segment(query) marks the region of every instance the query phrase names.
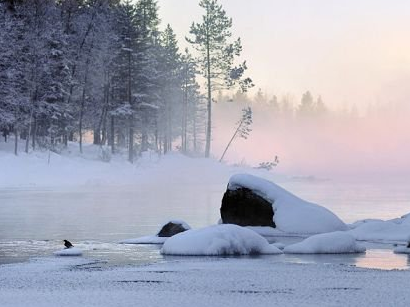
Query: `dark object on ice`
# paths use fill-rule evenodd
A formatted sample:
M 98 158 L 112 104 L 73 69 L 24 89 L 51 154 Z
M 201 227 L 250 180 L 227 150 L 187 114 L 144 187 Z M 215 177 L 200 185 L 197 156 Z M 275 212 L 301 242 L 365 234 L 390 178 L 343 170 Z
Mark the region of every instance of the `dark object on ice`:
M 242 226 L 264 226 L 277 227 L 273 221 L 274 212 L 273 209 L 272 204 L 260 196 L 256 194 L 251 190 L 247 188 L 239 188 L 234 190 L 230 190 L 228 188 L 223 197 L 220 211 L 223 224 L 234 224 Z
M 71 242 L 67 240 L 63 240 L 64 242 L 65 248 L 68 248 L 66 249 L 73 247 L 72 243 Z
M 164 225 L 157 235 L 159 237 L 170 237 L 176 234 L 183 232 L 187 230 L 182 224 L 172 222 L 168 222 L 168 223 Z
M 408 248 L 410 248 L 410 242 L 409 240 L 407 247 Z

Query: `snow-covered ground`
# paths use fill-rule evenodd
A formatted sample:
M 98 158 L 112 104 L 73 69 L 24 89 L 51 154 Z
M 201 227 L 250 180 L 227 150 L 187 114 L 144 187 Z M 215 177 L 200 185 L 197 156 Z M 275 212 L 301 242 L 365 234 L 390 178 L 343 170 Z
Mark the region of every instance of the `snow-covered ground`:
M 124 154 L 113 155 L 109 163 L 101 161 L 101 150 L 99 146 L 88 144 L 83 144 L 83 154 L 79 153 L 78 144 L 70 142 L 67 149 L 60 154 L 49 151 L 37 151 L 29 153 L 19 152 L 18 156 L 13 155 L 13 139 L 6 143 L 0 140 L 0 188 L 33 187 L 52 187 L 87 186 L 91 187 L 98 186 L 146 183 L 157 182 L 157 186 L 167 183 L 171 180 L 178 183 L 205 184 L 217 182 L 226 185 L 231 175 L 247 171 L 258 176 L 266 177 L 271 180 L 286 177 L 261 170 L 245 167 L 239 167 L 222 164 L 213 159 L 197 158 L 190 158 L 177 153 L 171 153 L 164 156 L 160 156 L 153 152 L 146 152 L 132 164 L 128 162 Z
M 230 306 L 234 307 L 245 306 L 395 306 L 408 306 L 410 302 L 410 293 L 407 286 L 410 275 L 410 271 L 384 271 L 364 269 L 343 265 L 288 264 L 262 258 L 245 258 L 179 259 L 172 256 L 167 263 L 138 267 L 131 266 L 102 269 L 100 263 L 78 258 L 47 258 L 27 263 L 0 266 L 0 299 L 2 307 L 99 306 L 147 306 L 172 306 L 189 307 Z

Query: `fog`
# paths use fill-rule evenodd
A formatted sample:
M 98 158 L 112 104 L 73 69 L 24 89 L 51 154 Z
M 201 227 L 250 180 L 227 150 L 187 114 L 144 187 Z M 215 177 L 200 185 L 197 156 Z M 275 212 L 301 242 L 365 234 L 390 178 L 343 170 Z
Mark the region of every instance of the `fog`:
M 264 161 L 273 161 L 275 154 L 279 157 L 279 163 L 274 171 L 303 176 L 319 176 L 324 178 L 343 176 L 388 180 L 404 176 L 410 172 L 410 137 L 409 108 L 402 105 L 380 105 L 369 109 L 362 115 L 354 108 L 350 110 L 328 110 L 325 115 L 308 117 L 301 116 L 295 111 L 293 115 L 287 117 L 282 113 L 275 113 L 271 106 L 258 104 L 252 104 L 253 112 L 253 130 L 247 140 L 237 138 L 229 149 L 224 160 L 231 163 L 240 163 L 255 166 Z M 215 105 L 214 132 L 214 145 L 213 152 L 218 158 L 235 130 L 235 124 L 241 116 L 241 109 L 245 104 L 230 102 L 222 102 Z
M 406 175 L 410 171 L 408 124 L 410 97 L 410 26 L 410 2 L 396 0 L 388 3 L 380 0 L 344 1 L 296 0 L 292 1 L 260 0 L 254 2 L 233 0 L 219 0 L 233 21 L 233 35 L 241 37 L 243 45 L 243 58 L 247 60 L 250 76 L 257 86 L 248 93 L 252 97 L 259 88 L 268 96 L 290 96 L 294 109 L 298 108 L 302 93 L 309 90 L 317 96 L 321 94 L 330 111 L 324 119 L 301 119 L 294 115 L 291 121 L 276 115 L 265 106 L 253 106 L 254 116 L 253 130 L 248 140 L 237 139 L 233 144 L 224 160 L 231 163 L 243 163 L 256 166 L 263 161 L 271 161 L 276 154 L 281 160 L 275 171 L 295 174 L 329 176 L 363 176 L 369 178 L 394 178 Z M 163 23 L 172 23 L 182 47 L 186 45 L 185 39 L 192 21 L 200 20 L 202 12 L 195 0 L 158 0 Z M 225 104 L 220 101 L 214 106 L 213 139 L 213 155 L 219 159 L 234 130 L 234 124 L 239 119 L 243 105 L 239 102 Z

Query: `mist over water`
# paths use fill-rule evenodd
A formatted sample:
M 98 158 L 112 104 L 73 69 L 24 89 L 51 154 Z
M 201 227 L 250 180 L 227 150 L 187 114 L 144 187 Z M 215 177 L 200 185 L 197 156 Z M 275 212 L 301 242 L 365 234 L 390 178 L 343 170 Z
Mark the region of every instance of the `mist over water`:
M 255 166 L 264 161 L 272 161 L 277 154 L 280 162 L 273 171 L 295 176 L 317 176 L 323 179 L 339 177 L 351 180 L 361 179 L 385 181 L 407 179 L 410 172 L 410 135 L 409 108 L 404 105 L 396 105 L 392 104 L 369 108 L 361 116 L 355 108 L 348 110 L 330 111 L 325 115 L 321 116 L 301 117 L 296 114 L 285 115 L 277 112 L 269 105 L 252 103 L 253 117 L 252 131 L 247 140 L 237 138 L 229 149 L 224 160 L 230 163 L 242 163 Z M 214 121 L 214 155 L 219 158 L 235 129 L 235 124 L 241 116 L 241 110 L 245 104 L 232 102 L 216 103 Z

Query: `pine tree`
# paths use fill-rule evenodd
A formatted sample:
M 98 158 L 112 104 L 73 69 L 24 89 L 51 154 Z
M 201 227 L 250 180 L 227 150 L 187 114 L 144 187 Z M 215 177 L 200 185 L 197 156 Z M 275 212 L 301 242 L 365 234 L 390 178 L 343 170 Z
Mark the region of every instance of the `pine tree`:
M 226 13 L 217 0 L 201 0 L 199 5 L 205 10 L 205 14 L 202 19 L 202 23 L 192 23 L 190 33 L 192 37 L 187 39 L 199 53 L 200 68 L 202 75 L 206 78 L 208 119 L 206 133 L 206 139 L 205 156 L 210 157 L 211 139 L 212 115 L 212 92 L 218 88 L 225 87 L 230 87 L 237 83 L 245 90 L 252 85 L 252 81 L 248 78 L 242 79 L 244 73 L 247 68 L 245 62 L 238 66 L 234 67 L 234 61 L 235 57 L 240 55 L 242 48 L 240 39 L 230 42 L 231 35 L 232 19 L 227 17 Z
M 307 92 L 303 94 L 300 105 L 299 104 L 298 111 L 298 115 L 303 118 L 304 117 L 308 118 L 313 116 L 315 110 L 315 106 L 314 102 L 313 97 L 310 92 L 311 91 L 307 91 Z

